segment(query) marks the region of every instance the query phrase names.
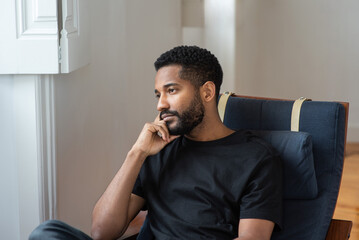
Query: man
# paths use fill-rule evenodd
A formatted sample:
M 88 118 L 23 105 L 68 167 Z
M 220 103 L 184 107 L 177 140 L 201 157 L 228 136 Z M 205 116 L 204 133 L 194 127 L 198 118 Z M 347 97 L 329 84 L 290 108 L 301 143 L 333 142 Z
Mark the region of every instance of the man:
M 124 163 L 95 206 L 93 212 L 92 239 L 116 239 L 124 233 L 128 225 L 141 209 L 148 209 L 146 229 L 153 239 L 270 239 L 274 226 L 281 224 L 281 200 L 282 196 L 281 167 L 279 160 L 268 145 L 247 131 L 234 131 L 228 128 L 221 122 L 217 109 L 217 100 L 222 79 L 222 70 L 215 56 L 208 51 L 194 46 L 179 46 L 161 55 L 156 62 L 155 94 L 158 100 L 157 107 L 159 114 L 154 122 L 146 123 L 136 142 L 128 153 Z

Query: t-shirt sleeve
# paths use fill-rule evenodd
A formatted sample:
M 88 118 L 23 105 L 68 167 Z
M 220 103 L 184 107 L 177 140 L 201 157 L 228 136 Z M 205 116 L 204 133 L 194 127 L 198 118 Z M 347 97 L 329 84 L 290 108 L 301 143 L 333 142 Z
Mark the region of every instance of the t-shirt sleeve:
M 141 184 L 140 173 L 137 178 L 133 188 L 132 193 L 143 198 L 144 198 L 144 196 L 143 189 Z
M 276 224 L 275 231 L 282 228 L 282 178 L 282 166 L 279 157 L 271 154 L 263 158 L 258 164 L 249 178 L 248 183 L 240 203 L 240 219 L 252 218 L 270 220 Z
M 134 194 L 145 199 L 144 194 L 143 187 L 142 187 L 140 174 L 139 174 L 134 185 L 132 192 Z M 145 204 L 142 208 L 141 210 L 147 210 L 147 205 L 145 202 Z

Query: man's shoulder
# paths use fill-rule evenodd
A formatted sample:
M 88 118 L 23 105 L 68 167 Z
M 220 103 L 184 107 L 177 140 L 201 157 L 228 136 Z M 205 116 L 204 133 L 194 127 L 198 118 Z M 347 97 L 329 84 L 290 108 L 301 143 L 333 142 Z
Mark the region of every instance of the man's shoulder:
M 249 143 L 254 144 L 252 145 L 256 146 L 264 151 L 266 151 L 271 154 L 276 154 L 276 152 L 272 145 L 251 131 L 246 131 L 245 133 L 247 137 Z
M 249 130 L 238 130 L 233 134 L 233 138 L 228 139 L 228 143 L 235 145 L 237 145 L 241 144 L 245 147 L 252 149 L 254 149 L 271 152 L 275 152 L 274 148 L 267 142 L 256 134 Z
M 278 154 L 274 148 L 266 141 L 261 138 L 251 131 L 241 131 L 242 137 L 242 142 L 240 146 L 241 154 L 243 154 L 245 157 L 254 159 L 259 162 L 268 160 L 272 161 L 273 160 L 278 159 Z

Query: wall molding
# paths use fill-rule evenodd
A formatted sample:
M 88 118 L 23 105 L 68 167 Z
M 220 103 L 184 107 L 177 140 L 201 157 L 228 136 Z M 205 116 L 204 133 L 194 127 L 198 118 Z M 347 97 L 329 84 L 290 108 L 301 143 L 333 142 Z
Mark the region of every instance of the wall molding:
M 36 109 L 38 152 L 39 180 L 40 217 L 41 222 L 50 219 L 54 219 L 57 217 L 56 186 L 56 138 L 55 119 L 54 98 L 53 75 L 37 75 L 35 88 L 36 90 Z
M 79 35 L 79 4 L 78 0 L 63 0 L 62 11 L 63 24 L 63 28 L 61 31 L 62 37 L 68 37 L 68 35 L 75 34 Z

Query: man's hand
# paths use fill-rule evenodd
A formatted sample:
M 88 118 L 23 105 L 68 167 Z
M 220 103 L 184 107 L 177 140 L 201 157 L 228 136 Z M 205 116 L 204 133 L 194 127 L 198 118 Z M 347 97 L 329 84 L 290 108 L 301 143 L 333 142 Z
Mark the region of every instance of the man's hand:
M 156 154 L 168 144 L 179 136 L 171 136 L 166 125 L 165 121 L 161 120 L 158 115 L 153 123 L 146 123 L 141 132 L 137 140 L 132 149 L 139 151 L 147 157 L 148 156 Z

